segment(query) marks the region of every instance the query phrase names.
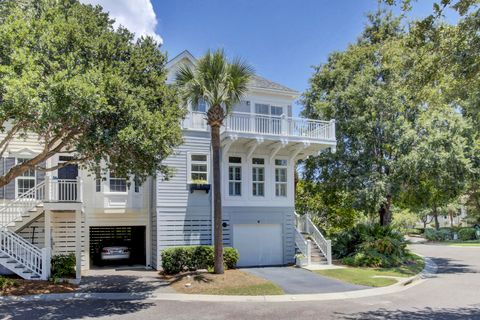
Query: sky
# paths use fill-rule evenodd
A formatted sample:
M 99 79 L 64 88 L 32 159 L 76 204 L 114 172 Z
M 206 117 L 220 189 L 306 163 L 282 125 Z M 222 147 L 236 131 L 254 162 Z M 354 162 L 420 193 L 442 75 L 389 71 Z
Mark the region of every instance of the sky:
M 329 54 L 334 51 L 343 50 L 351 43 L 355 42 L 367 22 L 366 13 L 374 11 L 378 8 L 378 0 L 80 0 L 89 3 L 100 4 L 120 23 L 138 35 L 146 34 L 154 36 L 162 45 L 161 50 L 167 53 L 170 59 L 186 49 L 198 58 L 209 49 L 223 48 L 230 57 L 241 57 L 253 66 L 257 74 L 289 87 L 302 93 L 308 88 L 308 81 L 313 72 L 312 66 L 326 63 Z M 419 0 L 410 14 L 411 18 L 421 18 L 432 12 L 432 0 Z M 455 16 L 449 13 L 447 17 L 447 21 L 455 21 Z M 298 114 L 301 107 L 297 104 L 294 108 L 294 114 Z

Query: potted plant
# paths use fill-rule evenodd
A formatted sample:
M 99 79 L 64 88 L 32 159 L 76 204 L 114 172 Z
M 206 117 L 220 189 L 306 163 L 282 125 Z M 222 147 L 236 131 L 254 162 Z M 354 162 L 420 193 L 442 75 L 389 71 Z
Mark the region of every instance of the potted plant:
M 295 255 L 295 263 L 297 267 L 302 267 L 307 265 L 307 257 L 303 254 L 300 253 Z
M 207 193 L 209 193 L 210 189 L 210 184 L 208 184 L 206 180 L 202 180 L 198 179 L 199 180 L 192 180 L 190 184 L 190 192 L 192 193 L 196 190 L 203 190 Z

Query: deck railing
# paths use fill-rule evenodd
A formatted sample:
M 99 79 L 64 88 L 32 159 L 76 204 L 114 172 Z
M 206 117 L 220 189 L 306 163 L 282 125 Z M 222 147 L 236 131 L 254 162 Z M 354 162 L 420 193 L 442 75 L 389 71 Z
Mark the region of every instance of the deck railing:
M 265 115 L 261 114 L 234 112 L 228 114 L 224 122 L 224 126 L 223 130 L 226 132 L 241 133 L 264 135 L 292 137 L 301 137 L 310 139 L 325 140 L 335 140 L 335 120 L 324 121 L 300 118 L 295 118 L 283 116 Z M 201 112 L 191 112 L 183 122 L 184 129 L 204 130 L 208 130 L 206 119 L 206 114 Z

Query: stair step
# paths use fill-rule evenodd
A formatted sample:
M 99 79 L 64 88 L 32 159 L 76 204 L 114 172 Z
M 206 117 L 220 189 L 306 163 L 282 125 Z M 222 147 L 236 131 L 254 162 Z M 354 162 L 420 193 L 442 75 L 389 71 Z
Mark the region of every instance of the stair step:
M 14 267 L 14 268 L 19 269 L 21 269 L 25 267 L 22 265 L 17 265 L 15 266 Z
M 30 276 L 30 279 L 40 279 L 40 276 L 38 275 L 34 275 Z

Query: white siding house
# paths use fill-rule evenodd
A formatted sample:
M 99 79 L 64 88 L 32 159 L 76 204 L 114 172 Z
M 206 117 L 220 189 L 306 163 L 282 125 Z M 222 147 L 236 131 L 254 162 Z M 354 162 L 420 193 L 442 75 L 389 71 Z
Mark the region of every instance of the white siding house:
M 77 259 L 77 276 L 96 265 L 103 245 L 118 241 L 130 245 L 132 258 L 128 263 L 161 268 L 161 251 L 167 247 L 189 245 L 211 245 L 213 236 L 212 216 L 211 155 L 210 133 L 205 118 L 206 105 L 188 106 L 188 114 L 181 124 L 184 130 L 184 142 L 164 163 L 174 170 L 173 176 L 168 179 L 162 176 L 152 177 L 141 185 L 134 180 L 107 174 L 100 179 L 72 164 L 52 172 L 44 173 L 31 170 L 0 189 L 0 272 L 14 272 L 26 278 L 45 279 L 50 274 L 50 256 L 75 252 Z M 255 75 L 249 86 L 248 94 L 229 114 L 221 131 L 222 149 L 222 179 L 223 237 L 225 245 L 235 247 L 240 253 L 239 266 L 281 265 L 293 263 L 298 250 L 308 256 L 308 262 L 329 260 L 329 244 L 307 217 L 299 218 L 294 211 L 294 174 L 297 161 L 326 149 L 335 150 L 335 122 L 292 118 L 292 104 L 299 94 L 295 91 Z M 12 166 L 41 152 L 41 145 L 35 136 L 15 139 L 0 160 L 0 175 L 8 171 Z M 187 50 L 169 62 L 169 81 L 173 81 L 175 70 L 181 64 L 195 65 L 196 60 Z M 69 159 L 69 154 L 60 154 L 49 160 L 48 167 Z M 308 233 L 313 243 L 303 238 Z

